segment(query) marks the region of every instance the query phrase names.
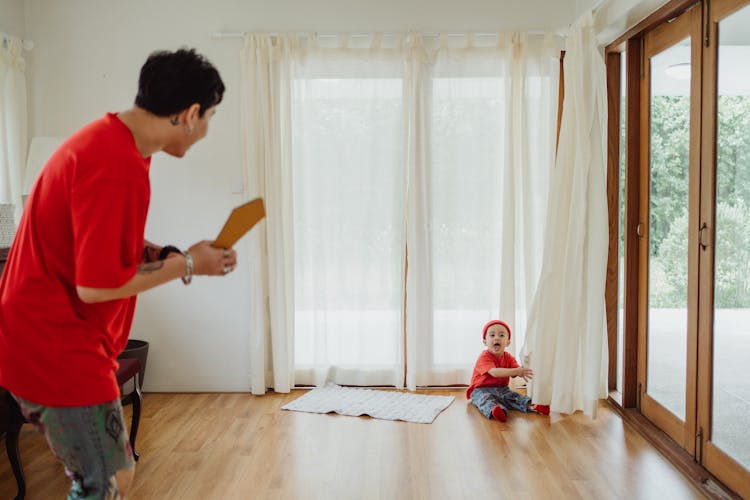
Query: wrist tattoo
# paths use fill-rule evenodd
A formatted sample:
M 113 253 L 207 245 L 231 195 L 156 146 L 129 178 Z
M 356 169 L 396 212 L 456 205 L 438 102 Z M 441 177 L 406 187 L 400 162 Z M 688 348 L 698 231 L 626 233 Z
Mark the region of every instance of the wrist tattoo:
M 161 259 L 153 262 L 144 263 L 138 266 L 137 274 L 149 274 L 160 269 L 164 267 L 164 263 Z
M 152 245 L 145 245 L 144 247 L 142 259 L 144 263 L 154 262 L 158 259 L 160 248 Z

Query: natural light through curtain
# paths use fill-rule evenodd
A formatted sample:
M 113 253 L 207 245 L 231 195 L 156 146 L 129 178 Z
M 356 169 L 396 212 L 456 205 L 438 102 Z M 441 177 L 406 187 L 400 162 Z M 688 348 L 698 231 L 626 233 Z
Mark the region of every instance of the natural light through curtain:
M 266 222 L 261 222 L 259 231 L 251 232 L 248 239 L 249 253 L 246 260 L 249 280 L 251 328 L 250 332 L 251 388 L 252 394 L 265 394 L 267 387 L 279 392 L 289 392 L 294 385 L 293 329 L 294 285 L 291 141 L 289 113 L 291 97 L 291 76 L 295 61 L 299 56 L 300 49 L 297 37 L 272 37 L 265 35 L 247 35 L 240 56 L 242 89 L 241 96 L 241 118 L 242 156 L 245 188 L 249 199 L 263 196 L 267 213 Z
M 409 386 L 467 384 L 477 356 L 482 349 L 481 328 L 488 319 L 503 318 L 514 330 L 510 350 L 514 355 L 523 343 L 528 305 L 539 275 L 549 173 L 553 162 L 556 125 L 559 48 L 552 39 L 529 41 L 525 35 L 508 34 L 489 41 L 460 37 L 442 40 L 425 82 L 427 108 L 424 119 L 428 133 L 424 137 L 430 155 L 413 176 L 411 194 L 415 202 L 424 198 L 426 210 L 410 212 L 408 295 L 407 299 L 407 323 Z
M 263 179 L 264 190 L 252 190 L 254 195 L 265 195 L 269 213 L 266 236 L 253 259 L 268 271 L 267 281 L 255 277 L 254 311 L 263 316 L 269 295 L 271 317 L 253 328 L 253 393 L 260 393 L 260 384 L 280 390 L 289 390 L 272 372 L 292 373 L 293 385 L 321 385 L 327 382 L 355 385 L 423 386 L 467 383 L 477 355 L 482 351 L 481 328 L 489 318 L 503 317 L 514 328 L 512 351 L 522 344 L 528 305 L 539 275 L 548 181 L 554 154 L 560 39 L 519 35 L 424 37 L 412 34 L 317 38 L 249 35 L 243 53 L 243 107 L 257 110 L 246 114 L 245 134 L 254 138 L 246 153 L 248 179 Z M 275 321 L 273 288 L 283 290 L 289 284 L 294 290 L 280 297 L 293 318 L 293 327 L 280 312 Z M 269 72 L 264 76 L 259 58 L 267 49 Z M 278 220 L 292 230 L 280 232 L 272 228 Z M 270 264 L 273 246 L 284 255 Z M 292 338 L 293 359 L 276 349 L 286 350 Z M 256 109 L 270 110 L 266 117 Z
M 322 385 L 327 382 L 357 385 L 403 385 L 403 301 L 405 250 L 404 227 L 404 194 L 406 177 L 403 165 L 404 128 L 403 75 L 402 59 L 392 50 L 381 50 L 371 45 L 368 49 L 323 49 L 310 51 L 295 74 L 291 107 L 294 205 L 295 343 L 295 381 L 302 385 Z
M 0 203 L 11 203 L 15 205 L 15 211 L 16 219 L 20 218 L 22 203 L 21 199 L 23 172 L 26 158 L 27 138 L 27 123 L 25 65 L 23 54 L 23 41 L 17 38 L 0 33 Z

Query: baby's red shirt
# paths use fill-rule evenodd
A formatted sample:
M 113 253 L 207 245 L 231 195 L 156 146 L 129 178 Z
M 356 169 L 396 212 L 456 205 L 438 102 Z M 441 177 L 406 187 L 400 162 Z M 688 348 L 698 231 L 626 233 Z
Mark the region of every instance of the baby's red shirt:
M 469 399 L 474 389 L 478 387 L 501 387 L 508 386 L 509 382 L 509 377 L 505 377 L 497 378 L 492 376 L 487 372 L 494 368 L 518 368 L 519 366 L 514 356 L 507 352 L 503 352 L 502 356 L 497 356 L 485 349 L 478 358 L 475 364 L 470 385 L 466 392 L 467 399 Z

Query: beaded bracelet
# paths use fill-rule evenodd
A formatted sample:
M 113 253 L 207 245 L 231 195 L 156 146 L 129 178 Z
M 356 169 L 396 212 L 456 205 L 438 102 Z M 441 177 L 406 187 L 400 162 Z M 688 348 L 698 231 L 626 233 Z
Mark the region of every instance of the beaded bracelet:
M 186 266 L 186 272 L 185 276 L 181 278 L 184 285 L 189 285 L 191 282 L 193 274 L 193 258 L 188 252 L 184 252 L 183 254 L 185 258 Z

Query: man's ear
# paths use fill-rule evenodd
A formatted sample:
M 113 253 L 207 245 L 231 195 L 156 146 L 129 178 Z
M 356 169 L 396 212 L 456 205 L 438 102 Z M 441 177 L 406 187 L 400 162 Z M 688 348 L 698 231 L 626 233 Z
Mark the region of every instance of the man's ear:
M 172 124 L 181 124 L 187 126 L 194 126 L 194 122 L 199 118 L 200 104 L 198 103 L 194 103 L 188 107 L 177 113 L 177 123 Z
M 195 121 L 199 119 L 200 105 L 199 103 L 194 103 L 188 107 L 185 111 L 186 115 L 186 120 L 190 125 L 194 126 Z
M 176 121 L 170 122 L 174 125 L 181 124 L 187 134 L 191 134 L 199 117 L 200 105 L 199 103 L 193 103 L 193 104 L 179 112 L 176 117 Z

